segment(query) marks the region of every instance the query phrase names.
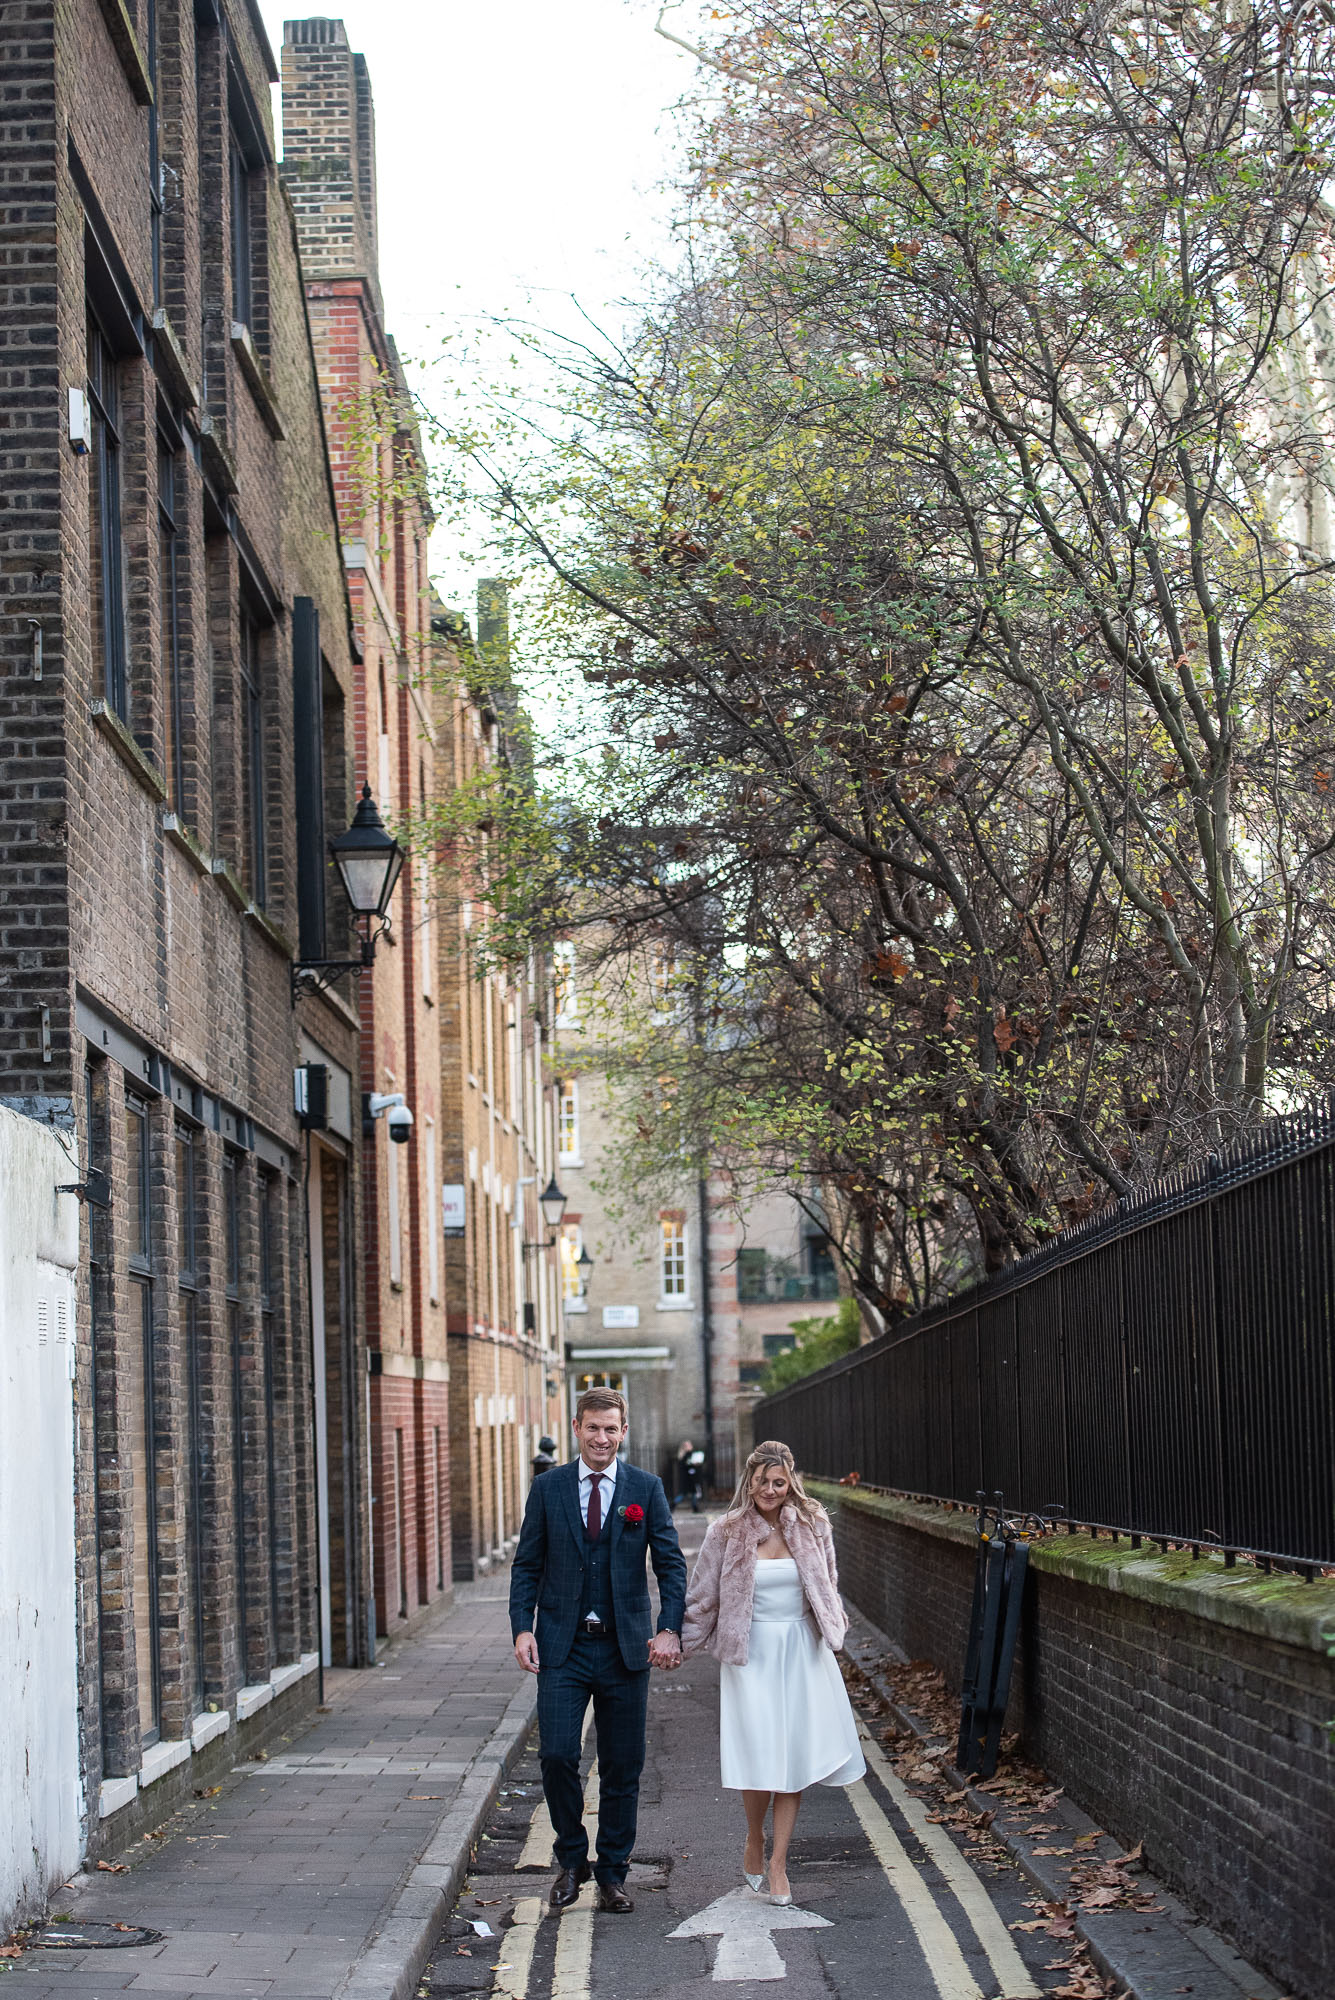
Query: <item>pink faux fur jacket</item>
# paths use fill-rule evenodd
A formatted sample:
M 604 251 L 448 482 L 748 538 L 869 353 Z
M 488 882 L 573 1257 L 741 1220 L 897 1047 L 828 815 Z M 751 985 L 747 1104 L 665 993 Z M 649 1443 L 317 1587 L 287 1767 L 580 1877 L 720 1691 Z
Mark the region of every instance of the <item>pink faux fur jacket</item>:
M 747 1661 L 758 1547 L 770 1532 L 770 1526 L 753 1506 L 742 1514 L 723 1517 L 710 1525 L 696 1561 L 688 1592 L 681 1641 L 684 1655 L 706 1648 L 722 1663 L 740 1665 Z M 791 1502 L 780 1510 L 780 1527 L 799 1574 L 809 1615 L 819 1633 L 835 1652 L 842 1646 L 849 1625 L 839 1596 L 833 1535 L 827 1518 L 821 1513 L 813 1527 L 804 1522 Z

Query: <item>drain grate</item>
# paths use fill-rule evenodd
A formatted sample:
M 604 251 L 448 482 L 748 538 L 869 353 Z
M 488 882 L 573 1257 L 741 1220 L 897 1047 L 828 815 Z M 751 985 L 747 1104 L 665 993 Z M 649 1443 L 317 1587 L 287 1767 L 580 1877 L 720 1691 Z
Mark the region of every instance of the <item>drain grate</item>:
M 143 1947 L 163 1941 L 164 1933 L 147 1927 L 111 1922 L 65 1923 L 55 1921 L 32 1934 L 31 1947 L 78 1950 Z

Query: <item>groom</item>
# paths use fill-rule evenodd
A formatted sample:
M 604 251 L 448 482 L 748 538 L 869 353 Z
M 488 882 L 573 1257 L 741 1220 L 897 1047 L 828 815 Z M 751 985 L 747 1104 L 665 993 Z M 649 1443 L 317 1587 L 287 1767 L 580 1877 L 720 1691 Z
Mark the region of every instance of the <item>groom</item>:
M 663 1486 L 657 1477 L 616 1460 L 627 1429 L 626 1400 L 616 1391 L 592 1388 L 579 1396 L 573 1428 L 580 1455 L 575 1462 L 554 1468 L 531 1486 L 511 1574 L 510 1612 L 515 1655 L 521 1667 L 537 1674 L 541 1766 L 559 1870 L 548 1899 L 554 1911 L 573 1903 L 590 1874 L 579 1765 L 583 1722 L 590 1695 L 593 1699 L 600 1787 L 596 1862 L 600 1910 L 627 1914 L 634 1906 L 623 1887 L 635 1840 L 639 1783 L 644 1757 L 649 1668 L 679 1666 L 687 1573 Z M 651 1559 L 661 1595 L 657 1632 L 653 1637 L 645 1555 Z

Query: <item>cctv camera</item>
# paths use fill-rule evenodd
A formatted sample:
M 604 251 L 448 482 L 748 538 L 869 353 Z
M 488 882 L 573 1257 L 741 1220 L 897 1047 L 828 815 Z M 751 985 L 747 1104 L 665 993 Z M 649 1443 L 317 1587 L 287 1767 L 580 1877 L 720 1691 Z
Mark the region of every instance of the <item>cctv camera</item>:
M 414 1122 L 412 1112 L 407 1108 L 402 1093 L 386 1094 L 372 1092 L 365 1095 L 363 1101 L 363 1128 L 365 1136 L 372 1137 L 374 1130 L 374 1122 L 382 1116 L 386 1118 L 390 1137 L 396 1143 L 407 1143 Z

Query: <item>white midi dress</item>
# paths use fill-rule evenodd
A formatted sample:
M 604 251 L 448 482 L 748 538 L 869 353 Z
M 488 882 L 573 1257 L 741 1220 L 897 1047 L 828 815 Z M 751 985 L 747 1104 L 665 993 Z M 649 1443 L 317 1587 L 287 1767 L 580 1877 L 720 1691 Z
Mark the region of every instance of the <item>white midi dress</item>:
M 758 1559 L 747 1663 L 721 1665 L 721 1781 L 724 1788 L 796 1793 L 813 1784 L 852 1785 L 866 1770 L 848 1695 L 833 1652 L 813 1628 L 794 1559 Z

